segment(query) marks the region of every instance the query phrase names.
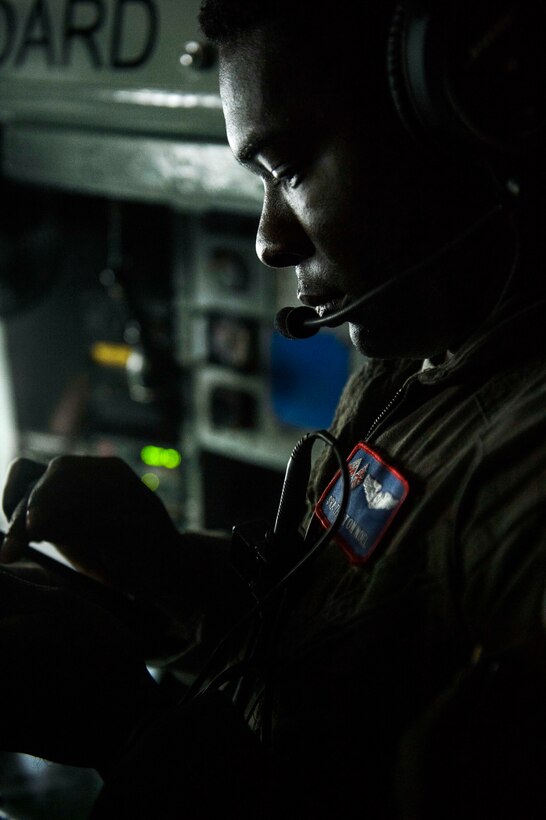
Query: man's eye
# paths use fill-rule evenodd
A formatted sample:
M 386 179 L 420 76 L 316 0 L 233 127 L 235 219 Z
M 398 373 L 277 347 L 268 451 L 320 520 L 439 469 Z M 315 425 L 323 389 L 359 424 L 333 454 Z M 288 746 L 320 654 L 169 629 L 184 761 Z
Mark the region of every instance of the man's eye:
M 295 188 L 301 181 L 301 173 L 294 168 L 294 166 L 286 165 L 280 165 L 272 170 L 271 174 L 276 185 L 277 184 L 286 184 L 290 187 Z

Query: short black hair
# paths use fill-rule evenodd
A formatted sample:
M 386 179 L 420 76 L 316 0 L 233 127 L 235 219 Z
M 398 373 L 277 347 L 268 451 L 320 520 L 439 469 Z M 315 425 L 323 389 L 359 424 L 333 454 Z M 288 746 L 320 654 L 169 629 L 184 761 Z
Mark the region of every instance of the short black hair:
M 257 28 L 270 25 L 277 31 L 276 35 L 300 50 L 310 46 L 306 54 L 319 62 L 320 66 L 336 85 L 338 93 L 354 98 L 354 88 L 363 73 L 369 89 L 374 86 L 377 97 L 392 106 L 388 89 L 386 69 L 388 34 L 396 0 L 338 0 L 337 4 L 329 0 L 201 0 L 198 21 L 202 32 L 208 40 L 218 47 L 238 47 L 240 41 Z
M 221 44 L 234 40 L 241 34 L 246 32 L 259 25 L 286 19 L 287 25 L 294 25 L 294 15 L 299 23 L 313 14 L 322 3 L 311 3 L 306 0 L 262 0 L 202 0 L 199 15 L 199 24 L 205 36 L 215 44 Z
M 307 31 L 312 31 L 344 28 L 345 32 L 364 31 L 365 24 L 354 25 L 363 12 L 366 18 L 385 19 L 391 14 L 396 0 L 382 0 L 371 2 L 367 0 L 340 0 L 336 10 L 332 0 L 201 0 L 198 20 L 203 34 L 212 42 L 218 45 L 232 42 L 245 33 L 260 25 L 277 22 L 287 32 L 294 29 L 303 34 Z
M 198 17 L 201 30 L 209 40 L 216 44 L 221 44 L 236 38 L 237 36 L 259 24 L 275 19 L 280 12 L 280 6 L 287 4 L 282 0 L 277 1 L 273 0 L 202 0 Z

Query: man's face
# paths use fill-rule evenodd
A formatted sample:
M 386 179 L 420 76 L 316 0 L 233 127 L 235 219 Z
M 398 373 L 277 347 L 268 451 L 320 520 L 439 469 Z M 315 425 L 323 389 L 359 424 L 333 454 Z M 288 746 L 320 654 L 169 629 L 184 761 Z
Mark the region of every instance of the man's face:
M 355 86 L 355 77 L 348 76 L 341 95 L 320 75 L 321 63 L 310 63 L 299 50 L 282 42 L 274 31 L 265 29 L 253 33 L 238 47 L 220 49 L 220 86 L 229 143 L 237 159 L 263 179 L 264 201 L 256 242 L 258 257 L 270 267 L 295 267 L 299 299 L 322 314 L 346 303 L 426 257 L 467 227 L 484 208 L 483 193 L 446 162 L 424 159 L 387 105 L 379 105 L 366 90 L 364 72 L 352 102 L 346 90 Z M 429 356 L 445 350 L 473 327 L 493 300 L 492 289 L 475 258 L 476 248 L 471 254 L 395 283 L 365 305 L 350 326 L 352 341 L 363 354 L 380 357 Z

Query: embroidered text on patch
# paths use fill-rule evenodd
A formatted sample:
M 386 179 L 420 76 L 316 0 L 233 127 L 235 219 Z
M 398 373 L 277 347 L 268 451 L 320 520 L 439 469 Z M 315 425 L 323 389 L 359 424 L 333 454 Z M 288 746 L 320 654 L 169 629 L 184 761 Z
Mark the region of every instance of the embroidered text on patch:
M 376 453 L 363 443 L 358 443 L 347 460 L 350 480 L 350 491 L 348 504 L 342 523 L 334 538 L 347 554 L 353 563 L 363 563 L 369 559 L 407 496 L 409 488 L 408 482 L 400 473 L 390 466 Z M 342 494 L 342 478 L 339 470 L 326 489 L 316 505 L 315 512 L 321 523 L 326 528 L 330 527 L 340 510 Z

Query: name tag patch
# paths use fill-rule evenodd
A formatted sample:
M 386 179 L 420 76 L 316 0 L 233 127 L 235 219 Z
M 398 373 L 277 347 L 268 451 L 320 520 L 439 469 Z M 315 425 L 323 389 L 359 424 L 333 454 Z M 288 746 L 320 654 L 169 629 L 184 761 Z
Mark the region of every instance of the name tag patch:
M 407 480 L 364 443 L 358 443 L 347 459 L 349 475 L 351 484 L 347 508 L 341 525 L 334 537 L 335 542 L 345 551 L 352 563 L 363 564 L 369 559 L 400 508 L 408 493 L 409 487 Z M 328 529 L 337 517 L 341 505 L 343 480 L 339 469 L 317 503 L 315 513 L 324 528 Z

